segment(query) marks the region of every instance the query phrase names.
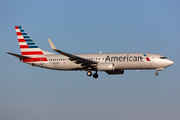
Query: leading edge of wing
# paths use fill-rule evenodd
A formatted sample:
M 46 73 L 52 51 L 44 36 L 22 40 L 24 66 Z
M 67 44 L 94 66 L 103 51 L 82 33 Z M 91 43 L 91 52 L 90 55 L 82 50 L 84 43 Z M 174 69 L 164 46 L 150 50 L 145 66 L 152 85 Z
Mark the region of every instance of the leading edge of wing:
M 50 39 L 48 39 L 50 45 L 52 50 L 61 54 L 70 58 L 68 59 L 72 61 L 77 61 L 75 63 L 79 64 L 80 63 L 85 64 L 83 63 L 92 64 L 97 64 L 98 62 L 86 59 L 86 58 L 81 57 L 71 54 L 67 53 L 57 49 Z

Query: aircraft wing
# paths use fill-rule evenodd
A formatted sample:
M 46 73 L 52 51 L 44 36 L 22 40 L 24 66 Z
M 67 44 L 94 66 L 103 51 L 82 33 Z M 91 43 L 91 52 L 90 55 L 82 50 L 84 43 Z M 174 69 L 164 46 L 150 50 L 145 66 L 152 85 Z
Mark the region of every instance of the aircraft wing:
M 20 58 L 31 58 L 26 56 L 25 56 L 13 53 L 7 52 L 6 53 L 14 56 Z
M 83 58 L 72 54 L 67 53 L 57 49 L 54 45 L 50 39 L 48 39 L 49 43 L 50 43 L 51 49 L 65 56 L 69 57 L 69 60 L 74 61 L 75 61 L 76 64 L 81 64 L 81 66 L 90 66 L 88 65 L 92 66 L 93 64 L 97 64 L 98 62 L 86 59 L 87 58 Z

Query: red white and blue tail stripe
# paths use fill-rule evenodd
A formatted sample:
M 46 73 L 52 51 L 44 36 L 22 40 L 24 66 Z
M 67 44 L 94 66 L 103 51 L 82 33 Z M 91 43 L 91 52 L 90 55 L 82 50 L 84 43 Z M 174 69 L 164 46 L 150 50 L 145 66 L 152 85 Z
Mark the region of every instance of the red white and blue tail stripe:
M 25 56 L 31 57 L 32 58 L 27 58 L 23 59 L 23 62 L 34 62 L 32 63 L 37 62 L 48 61 L 44 55 L 43 49 L 42 51 L 33 40 L 28 34 L 22 27 L 23 26 L 15 26 L 15 28 L 17 36 L 18 39 L 21 52 L 22 55 Z

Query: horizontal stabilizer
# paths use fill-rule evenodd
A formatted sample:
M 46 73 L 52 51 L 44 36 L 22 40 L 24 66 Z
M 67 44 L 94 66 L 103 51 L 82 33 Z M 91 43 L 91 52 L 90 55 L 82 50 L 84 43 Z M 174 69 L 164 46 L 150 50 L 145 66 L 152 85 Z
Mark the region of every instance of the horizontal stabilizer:
M 31 58 L 26 56 L 25 56 L 13 53 L 7 52 L 6 53 L 14 56 L 22 59 L 23 58 Z

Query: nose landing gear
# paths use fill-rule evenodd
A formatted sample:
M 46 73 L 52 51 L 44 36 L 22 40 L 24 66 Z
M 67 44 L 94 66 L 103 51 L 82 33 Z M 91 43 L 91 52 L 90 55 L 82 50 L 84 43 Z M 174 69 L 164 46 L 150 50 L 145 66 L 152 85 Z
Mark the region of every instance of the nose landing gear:
M 160 74 L 156 71 L 155 74 L 157 76 Z
M 163 68 L 157 68 L 155 73 L 156 76 L 160 75 L 159 74 L 157 71 L 161 71 L 165 69 Z

